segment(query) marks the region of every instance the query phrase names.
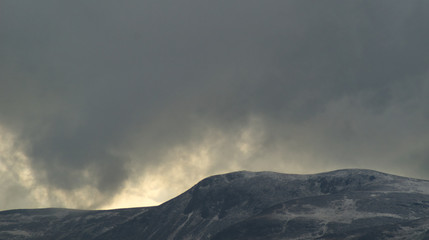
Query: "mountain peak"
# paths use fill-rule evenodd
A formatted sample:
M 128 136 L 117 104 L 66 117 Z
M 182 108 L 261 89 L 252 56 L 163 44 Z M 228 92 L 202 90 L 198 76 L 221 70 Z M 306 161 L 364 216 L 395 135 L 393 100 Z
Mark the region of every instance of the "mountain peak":
M 389 236 L 400 236 L 404 238 L 415 235 L 421 239 L 429 239 L 429 181 L 407 178 L 365 169 L 342 169 L 318 174 L 287 174 L 272 172 L 260 172 L 240 171 L 212 176 L 204 179 L 179 196 L 157 207 L 103 211 L 82 211 L 60 210 L 43 211 L 42 215 L 32 210 L 25 210 L 0 212 L 0 239 L 173 239 L 220 239 L 224 240 L 233 239 L 343 239 L 348 238 L 389 239 Z

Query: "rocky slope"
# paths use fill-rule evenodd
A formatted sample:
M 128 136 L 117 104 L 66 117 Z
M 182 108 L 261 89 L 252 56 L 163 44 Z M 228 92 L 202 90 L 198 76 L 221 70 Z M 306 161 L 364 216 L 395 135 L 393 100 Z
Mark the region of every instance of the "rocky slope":
M 270 172 L 237 172 L 206 178 L 181 195 L 157 207 L 101 211 L 85 211 L 61 209 L 15 210 L 0 212 L 0 239 L 95 239 L 99 240 L 120 239 L 193 239 L 211 239 L 215 240 L 242 239 L 405 239 L 429 239 L 429 181 L 400 177 L 369 170 L 351 169 L 311 175 L 295 175 Z

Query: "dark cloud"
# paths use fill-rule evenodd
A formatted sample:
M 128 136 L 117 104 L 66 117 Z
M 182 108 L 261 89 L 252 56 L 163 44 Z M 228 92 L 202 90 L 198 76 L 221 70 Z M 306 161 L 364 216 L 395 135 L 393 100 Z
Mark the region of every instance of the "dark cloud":
M 152 167 L 173 162 L 177 159 L 165 157 L 174 149 L 181 148 L 196 152 L 205 143 L 210 151 L 209 173 L 227 170 L 232 161 L 242 168 L 254 170 L 268 168 L 286 171 L 293 165 L 310 172 L 341 167 L 362 167 L 394 172 L 415 177 L 426 177 L 429 173 L 418 166 L 429 164 L 426 150 L 429 142 L 428 111 L 425 103 L 429 102 L 428 53 L 429 32 L 427 28 L 429 4 L 425 1 L 322 1 L 249 1 L 181 2 L 129 1 L 118 3 L 114 1 L 91 2 L 85 1 L 61 2 L 55 1 L 29 2 L 3 1 L 0 11 L 0 125 L 15 135 L 21 149 L 27 155 L 36 183 L 54 191 L 68 193 L 90 186 L 97 192 L 87 203 L 77 203 L 83 196 L 76 196 L 76 207 L 95 207 L 105 204 L 122 189 L 126 181 L 131 181 Z M 248 148 L 242 155 L 235 145 L 241 141 Z

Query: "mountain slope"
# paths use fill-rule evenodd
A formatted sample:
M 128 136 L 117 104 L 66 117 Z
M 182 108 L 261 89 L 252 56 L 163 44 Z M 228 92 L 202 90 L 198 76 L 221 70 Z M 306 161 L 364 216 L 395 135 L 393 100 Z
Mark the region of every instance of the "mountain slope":
M 12 210 L 0 212 L 0 239 L 6 239 L 10 240 L 15 239 L 91 239 L 109 230 L 118 224 L 125 222 L 134 217 L 147 211 L 150 208 L 141 208 L 123 209 L 103 211 L 91 211 L 64 209 L 58 209 L 53 208 L 49 209 Z
M 18 215 L 13 215 L 10 211 L 0 212 L 0 239 L 149 239 L 290 239 L 357 239 L 361 238 L 380 239 L 394 239 L 398 237 L 425 239 L 429 236 L 429 200 L 429 181 L 401 177 L 368 170 L 350 169 L 310 175 L 295 175 L 270 172 L 237 172 L 206 178 L 181 195 L 157 207 L 119 210 L 99 211 L 58 210 L 49 214 L 49 210 L 45 210 L 44 217 L 39 216 L 31 210 L 13 210 L 20 211 Z M 39 227 L 35 223 L 48 222 Z

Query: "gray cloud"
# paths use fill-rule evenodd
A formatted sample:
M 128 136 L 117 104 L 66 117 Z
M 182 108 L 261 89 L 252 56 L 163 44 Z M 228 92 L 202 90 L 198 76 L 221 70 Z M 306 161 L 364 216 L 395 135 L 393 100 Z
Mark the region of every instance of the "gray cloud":
M 429 100 L 428 53 L 429 32 L 427 28 L 429 3 L 422 1 L 327 1 L 319 2 L 297 1 L 251 1 L 181 2 L 129 1 L 118 3 L 114 1 L 93 2 L 81 1 L 66 2 L 48 1 L 19 3 L 15 1 L 4 1 L 0 10 L 0 125 L 17 136 L 16 144 L 26 154 L 37 185 L 45 186 L 49 191 L 69 194 L 77 207 L 96 207 L 107 203 L 130 181 L 151 168 L 177 160 L 165 156 L 173 149 L 180 147 L 192 152 L 203 146 L 210 149 L 209 173 L 225 171 L 232 162 L 251 170 L 268 169 L 288 171 L 291 164 L 309 172 L 344 167 L 366 167 L 417 177 L 428 178 L 429 157 L 426 150 L 429 142 L 428 109 L 425 105 Z M 97 192 L 82 203 L 82 196 L 72 197 L 72 192 L 90 186 Z M 235 147 L 244 137 L 253 150 L 244 155 Z

